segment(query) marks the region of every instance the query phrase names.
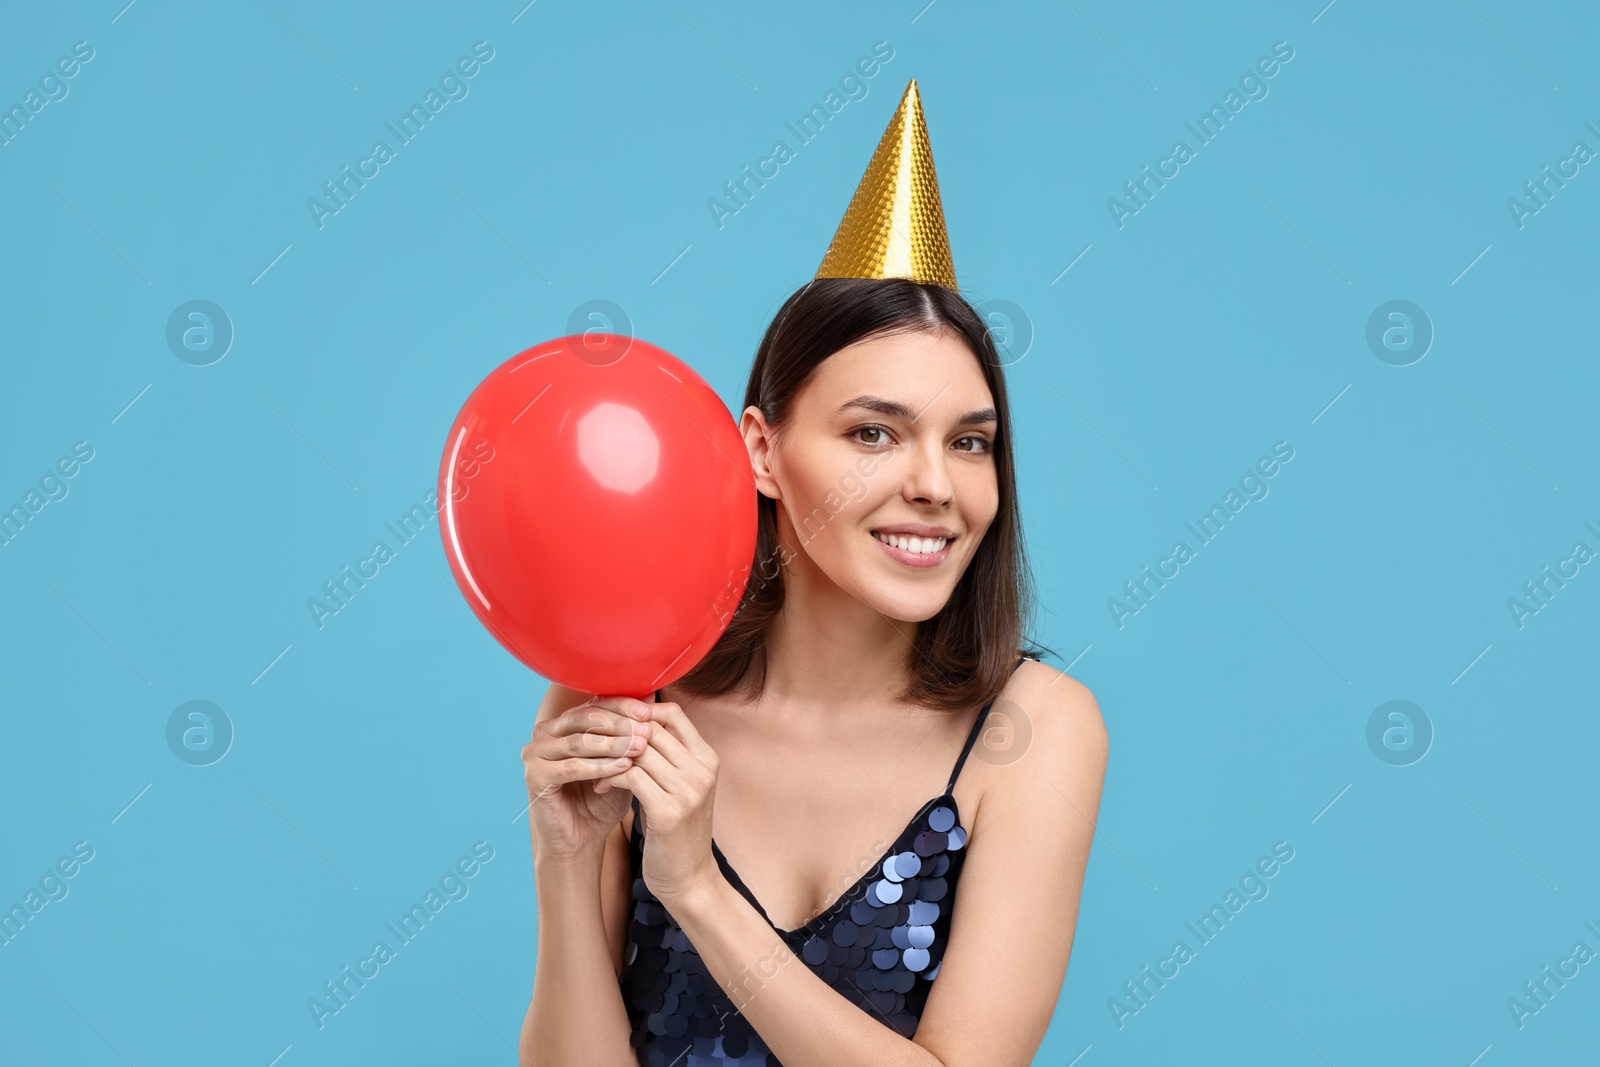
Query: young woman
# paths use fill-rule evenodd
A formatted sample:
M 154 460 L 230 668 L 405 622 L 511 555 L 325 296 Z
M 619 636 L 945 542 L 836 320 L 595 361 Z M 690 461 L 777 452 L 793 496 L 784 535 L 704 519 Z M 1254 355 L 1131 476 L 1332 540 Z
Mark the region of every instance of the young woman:
M 1021 1067 L 1031 1062 L 1052 1017 L 1067 967 L 1108 750 L 1098 706 L 1086 687 L 1034 658 L 1024 631 L 1033 602 L 1016 491 L 1007 399 L 998 357 L 984 323 L 952 286 L 910 277 L 817 277 L 780 309 L 756 353 L 740 423 L 760 494 L 757 554 L 741 604 L 718 643 L 690 673 L 645 701 L 549 688 L 525 755 L 540 931 L 535 981 L 521 1042 L 522 1062 L 540 1067 L 733 1064 L 796 1067 Z

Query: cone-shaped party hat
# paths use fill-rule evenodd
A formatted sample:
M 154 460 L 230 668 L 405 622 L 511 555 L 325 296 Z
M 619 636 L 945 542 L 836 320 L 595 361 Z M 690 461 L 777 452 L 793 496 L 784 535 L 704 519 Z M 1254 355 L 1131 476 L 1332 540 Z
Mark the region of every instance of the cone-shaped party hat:
M 902 277 L 957 288 L 926 123 L 916 82 L 912 78 L 858 186 L 815 277 L 876 278 Z

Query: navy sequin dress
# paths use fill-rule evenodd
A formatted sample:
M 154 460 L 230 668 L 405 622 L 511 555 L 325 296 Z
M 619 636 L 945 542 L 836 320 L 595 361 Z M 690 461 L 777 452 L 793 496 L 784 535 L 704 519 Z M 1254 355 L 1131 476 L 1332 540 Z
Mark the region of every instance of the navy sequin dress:
M 795 931 L 776 930 L 792 952 L 845 998 L 903 1036 L 912 1037 L 942 962 L 967 838 L 952 791 L 964 763 L 986 720 L 992 701 L 983 706 L 955 764 L 944 792 L 926 802 L 883 856 L 829 907 Z M 622 996 L 632 1024 L 631 1042 L 643 1067 L 782 1067 L 710 973 L 689 940 L 642 879 L 643 831 L 636 797 L 629 851 L 634 907 L 628 928 L 620 979 Z M 763 908 L 713 841 L 713 855 L 727 879 L 771 925 Z

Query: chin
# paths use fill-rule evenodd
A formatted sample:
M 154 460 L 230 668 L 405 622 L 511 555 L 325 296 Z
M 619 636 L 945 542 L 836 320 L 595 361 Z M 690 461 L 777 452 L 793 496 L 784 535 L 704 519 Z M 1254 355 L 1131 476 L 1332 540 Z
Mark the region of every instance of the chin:
M 861 583 L 860 587 L 866 595 L 871 606 L 886 616 L 897 621 L 912 623 L 927 621 L 939 613 L 949 601 L 950 590 L 910 589 L 880 581 L 875 582 L 869 581 Z

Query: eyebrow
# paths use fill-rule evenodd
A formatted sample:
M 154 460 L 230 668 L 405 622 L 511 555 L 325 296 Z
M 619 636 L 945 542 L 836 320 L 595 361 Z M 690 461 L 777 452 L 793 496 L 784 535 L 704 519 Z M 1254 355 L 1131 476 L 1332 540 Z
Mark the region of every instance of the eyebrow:
M 872 395 L 864 394 L 855 397 L 840 405 L 836 412 L 841 413 L 853 408 L 861 408 L 910 422 L 916 421 L 918 415 L 903 403 Z M 987 407 L 963 413 L 956 421 L 956 426 L 979 425 L 998 421 L 997 414 L 994 408 Z

